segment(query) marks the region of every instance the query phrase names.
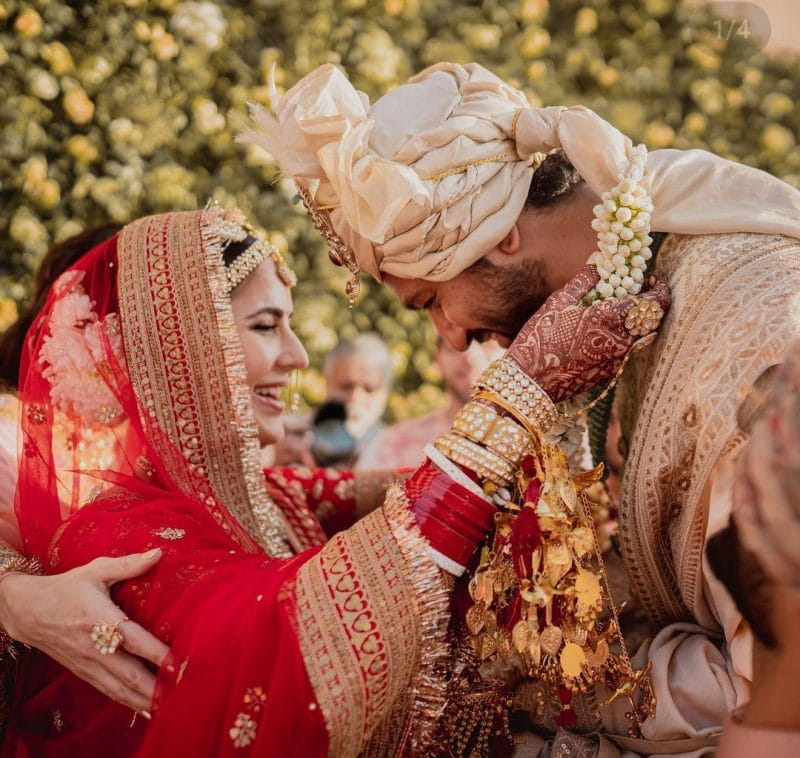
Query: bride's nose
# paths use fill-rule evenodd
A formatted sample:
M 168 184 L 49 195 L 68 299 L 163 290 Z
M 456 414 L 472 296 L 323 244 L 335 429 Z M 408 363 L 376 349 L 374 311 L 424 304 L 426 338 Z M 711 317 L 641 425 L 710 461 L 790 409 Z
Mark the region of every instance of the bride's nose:
M 286 333 L 280 357 L 280 363 L 282 367 L 288 370 L 298 370 L 305 369 L 309 363 L 308 355 L 304 347 L 293 330 L 288 329 Z

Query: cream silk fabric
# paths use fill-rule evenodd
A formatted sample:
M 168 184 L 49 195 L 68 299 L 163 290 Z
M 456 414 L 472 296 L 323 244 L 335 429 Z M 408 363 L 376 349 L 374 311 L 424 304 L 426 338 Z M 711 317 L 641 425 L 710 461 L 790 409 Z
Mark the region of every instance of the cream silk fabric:
M 524 206 L 533 171 L 543 154 L 561 146 L 580 174 L 598 195 L 612 187 L 631 156 L 632 142 L 594 112 L 582 106 L 531 108 L 523 94 L 477 64 L 440 63 L 427 69 L 370 105 L 366 95 L 354 89 L 343 73 L 329 63 L 312 71 L 275 103 L 275 117 L 259 106 L 251 108 L 252 124 L 238 139 L 264 147 L 275 156 L 285 174 L 310 186 L 316 205 L 324 209 L 334 230 L 353 251 L 361 269 L 379 279 L 382 273 L 439 281 L 450 280 L 493 248 L 512 228 Z M 748 232 L 800 237 L 800 191 L 761 171 L 728 161 L 701 150 L 656 150 L 648 155 L 645 185 L 655 205 L 652 230 L 688 234 Z

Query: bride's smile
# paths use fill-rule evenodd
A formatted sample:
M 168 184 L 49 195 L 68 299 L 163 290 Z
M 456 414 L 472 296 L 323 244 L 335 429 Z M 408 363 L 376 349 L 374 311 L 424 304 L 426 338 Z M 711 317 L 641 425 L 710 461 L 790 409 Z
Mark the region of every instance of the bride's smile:
M 307 367 L 308 356 L 292 329 L 290 321 L 293 311 L 291 292 L 279 277 L 274 262 L 268 258 L 232 292 L 231 303 L 242 349 L 252 405 L 261 445 L 270 445 L 282 439 L 285 430 L 280 416 L 286 407 L 280 395 L 287 387 L 292 372 Z

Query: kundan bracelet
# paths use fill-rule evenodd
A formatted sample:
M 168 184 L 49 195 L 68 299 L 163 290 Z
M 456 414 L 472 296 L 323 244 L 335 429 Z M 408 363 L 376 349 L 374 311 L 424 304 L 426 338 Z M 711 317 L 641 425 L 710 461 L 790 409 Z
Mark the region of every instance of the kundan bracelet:
M 518 412 L 514 415 L 524 416 L 530 425 L 541 432 L 545 432 L 556 423 L 558 416 L 556 406 L 544 390 L 532 379 L 511 359 L 503 358 L 492 363 L 483 373 L 474 385 L 473 398 L 483 390 L 488 390 L 497 395 Z
M 531 436 L 518 423 L 487 405 L 473 401 L 464 406 L 455 417 L 452 428 L 454 432 L 465 438 L 481 445 L 499 455 L 514 467 L 518 467 L 532 445 Z
M 449 432 L 438 437 L 434 442 L 435 447 L 448 458 L 456 463 L 464 466 L 475 473 L 481 479 L 488 480 L 501 487 L 509 484 L 513 479 L 516 468 L 501 456 L 489 449 L 453 433 Z

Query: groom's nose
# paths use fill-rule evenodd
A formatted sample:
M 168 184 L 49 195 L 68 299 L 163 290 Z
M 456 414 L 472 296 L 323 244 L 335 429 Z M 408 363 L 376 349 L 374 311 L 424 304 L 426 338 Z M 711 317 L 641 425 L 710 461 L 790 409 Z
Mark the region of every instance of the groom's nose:
M 465 351 L 469 345 L 469 331 L 451 322 L 440 308 L 433 308 L 431 311 L 431 318 L 438 333 L 452 349 L 459 351 Z

